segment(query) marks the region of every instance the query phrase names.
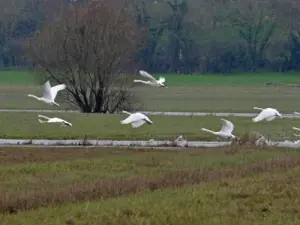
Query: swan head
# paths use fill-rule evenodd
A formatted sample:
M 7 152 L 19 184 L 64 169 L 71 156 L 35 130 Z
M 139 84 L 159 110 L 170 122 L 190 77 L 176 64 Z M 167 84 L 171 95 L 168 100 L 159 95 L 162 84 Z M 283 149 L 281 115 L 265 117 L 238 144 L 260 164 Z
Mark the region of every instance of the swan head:
M 72 126 L 72 123 L 70 123 L 66 121 L 63 122 L 64 126 Z
M 165 87 L 167 86 L 162 83 L 159 83 L 159 87 Z
M 276 112 L 276 116 L 280 118 L 282 118 L 282 115 L 278 112 Z

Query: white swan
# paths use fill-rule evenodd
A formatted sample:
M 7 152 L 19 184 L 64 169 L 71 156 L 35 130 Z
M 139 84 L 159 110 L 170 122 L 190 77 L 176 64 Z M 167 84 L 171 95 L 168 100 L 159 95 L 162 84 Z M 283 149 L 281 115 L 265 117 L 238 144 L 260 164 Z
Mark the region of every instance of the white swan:
M 259 135 L 257 138 L 256 142 L 255 143 L 256 146 L 266 146 L 264 145 L 271 146 L 275 144 L 270 140 L 269 140 L 262 135 Z
M 187 140 L 182 137 L 184 136 L 181 135 L 177 137 L 174 141 L 175 144 L 180 147 L 186 147 L 187 145 Z
M 203 131 L 208 132 L 221 137 L 223 138 L 227 138 L 229 139 L 234 138 L 239 139 L 239 138 L 232 134 L 233 130 L 234 130 L 234 126 L 232 122 L 229 121 L 222 118 L 221 120 L 222 122 L 222 126 L 221 130 L 217 132 L 204 128 L 200 129 Z
M 44 85 L 43 95 L 42 97 L 38 97 L 34 95 L 28 94 L 28 97 L 34 98 L 38 100 L 46 103 L 51 105 L 55 105 L 59 106 L 59 104 L 55 102 L 56 94 L 57 96 L 58 91 L 62 90 L 66 88 L 66 85 L 64 84 L 57 85 L 53 87 L 50 86 L 50 82 L 48 80 Z
M 254 122 L 258 122 L 263 120 L 270 121 L 274 120 L 277 116 L 278 117 L 282 118 L 282 116 L 276 109 L 272 108 L 265 108 L 265 109 L 257 107 L 253 107 L 253 109 L 261 110 L 261 112 L 254 118 L 252 118 L 253 123 Z
M 164 77 L 160 77 L 159 80 L 157 80 L 152 76 L 148 73 L 146 71 L 140 70 L 139 72 L 142 76 L 147 78 L 151 80 L 146 81 L 142 80 L 135 80 L 132 82 L 138 83 L 142 83 L 147 84 L 152 86 L 161 87 L 167 87 L 164 85 L 165 79 Z
M 300 131 L 300 128 L 294 127 L 292 127 L 294 131 L 295 130 Z M 299 137 L 300 135 L 300 134 L 295 134 L 293 135 Z
M 145 123 L 152 124 L 154 123 L 148 118 L 148 117 L 143 114 L 138 112 L 136 113 L 130 113 L 126 111 L 121 111 L 124 113 L 130 115 L 127 118 L 121 121 L 120 120 L 121 124 L 131 124 L 132 127 L 135 128 L 139 127 Z
M 64 120 L 56 117 L 50 118 L 42 115 L 38 115 L 39 118 L 42 118 L 46 120 L 44 120 L 38 119 L 39 122 L 42 123 L 57 123 L 61 125 L 62 126 L 72 126 L 72 124 L 71 123 Z

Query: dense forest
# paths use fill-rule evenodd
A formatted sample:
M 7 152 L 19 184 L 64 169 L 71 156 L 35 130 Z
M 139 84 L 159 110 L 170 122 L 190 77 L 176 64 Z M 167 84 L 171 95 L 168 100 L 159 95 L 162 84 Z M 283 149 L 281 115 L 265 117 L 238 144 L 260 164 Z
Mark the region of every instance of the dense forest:
M 267 71 L 300 71 L 300 1 L 292 0 L 149 0 L 119 0 L 119 8 L 125 9 L 134 20 L 136 27 L 127 32 L 136 32 L 140 38 L 135 39 L 137 46 L 133 60 L 135 66 L 152 72 L 193 73 L 221 73 Z M 36 62 L 29 57 L 26 51 L 29 39 L 38 34 L 48 25 L 55 22 L 59 18 L 63 16 L 63 6 L 68 8 L 80 4 L 86 4 L 83 0 L 0 0 L 0 67 L 14 68 L 33 67 Z M 100 13 L 99 18 L 110 17 L 107 13 Z

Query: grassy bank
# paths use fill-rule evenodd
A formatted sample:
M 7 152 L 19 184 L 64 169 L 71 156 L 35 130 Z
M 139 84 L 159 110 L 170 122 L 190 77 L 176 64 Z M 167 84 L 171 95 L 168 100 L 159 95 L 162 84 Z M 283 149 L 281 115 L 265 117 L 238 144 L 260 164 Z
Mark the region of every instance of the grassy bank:
M 41 113 L 50 117 L 58 117 L 66 120 L 72 123 L 73 127 L 61 127 L 56 124 L 40 124 L 37 119 L 38 113 L 18 113 L 16 112 L 8 113 L 0 112 L 0 124 L 2 129 L 0 131 L 0 138 L 35 138 L 58 139 L 101 139 L 124 140 L 148 140 L 152 139 L 159 140 L 174 140 L 180 135 L 189 140 L 197 140 L 199 141 L 218 140 L 214 135 L 201 131 L 202 127 L 218 131 L 222 128 L 220 117 L 210 116 L 203 117 L 197 116 L 185 117 L 187 116 L 160 116 L 154 115 L 148 117 L 153 121 L 152 125 L 145 124 L 137 129 L 132 128 L 130 125 L 123 125 L 119 122 L 128 116 L 124 114 L 114 114 L 114 115 L 70 113 Z M 238 136 L 242 137 L 246 134 L 250 135 L 254 132 L 259 132 L 273 139 L 283 140 L 296 138 L 292 134 L 296 132 L 291 127 L 300 127 L 300 119 L 294 118 L 279 119 L 269 122 L 252 123 L 251 118 L 229 117 L 224 117 L 233 122 L 235 126 L 234 134 Z
M 171 86 L 177 86 L 212 85 L 263 85 L 268 82 L 286 84 L 291 84 L 293 83 L 300 84 L 300 78 L 299 73 L 274 73 L 270 72 L 248 73 L 219 74 L 152 74 L 151 71 L 147 71 L 156 77 L 162 76 L 166 78 L 167 84 Z M 33 76 L 33 74 L 31 71 L 17 70 L 0 70 L 0 84 L 38 84 L 37 76 Z M 142 78 L 139 74 L 136 74 L 137 77 Z
M 167 81 L 168 89 L 151 87 L 141 84 L 135 84 L 133 90 L 141 101 L 141 109 L 153 111 L 197 111 L 220 112 L 250 112 L 253 106 L 268 107 L 273 107 L 283 112 L 291 112 L 299 110 L 295 102 L 300 102 L 299 88 L 286 86 L 267 86 L 266 83 L 271 82 L 285 84 L 300 84 L 300 77 L 295 73 L 280 74 L 280 73 L 259 73 L 255 74 L 215 75 L 185 75 L 165 74 Z M 57 109 L 27 97 L 27 94 L 34 94 L 38 96 L 42 95 L 42 87 L 29 72 L 19 71 L 0 71 L 0 108 L 23 109 Z M 70 105 L 64 102 L 61 98 L 62 93 L 59 93 L 57 101 L 62 104 L 59 109 L 71 109 Z
M 1 192 L 0 205 L 1 224 L 18 224 L 27 225 L 43 224 L 47 225 L 62 224 L 167 224 L 197 224 L 200 220 L 206 224 L 230 224 L 234 223 L 243 224 L 275 224 L 298 224 L 299 190 L 297 181 L 300 172 L 299 165 L 300 160 L 298 152 L 293 150 L 271 149 L 256 149 L 246 148 L 234 150 L 230 148 L 212 149 L 200 149 L 181 151 L 167 151 L 111 149 L 45 149 L 8 148 L 1 149 L 0 162 L 0 188 Z

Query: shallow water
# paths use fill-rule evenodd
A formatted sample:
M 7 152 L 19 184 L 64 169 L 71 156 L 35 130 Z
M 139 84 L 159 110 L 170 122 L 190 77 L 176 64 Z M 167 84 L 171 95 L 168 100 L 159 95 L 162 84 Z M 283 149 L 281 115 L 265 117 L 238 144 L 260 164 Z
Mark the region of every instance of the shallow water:
M 65 140 L 58 140 L 36 139 L 0 139 L 0 146 L 7 146 L 18 145 L 29 146 L 33 145 L 38 146 L 101 146 L 124 147 L 220 147 L 232 144 L 229 142 L 214 142 L 192 141 L 181 141 L 177 142 L 173 141 L 160 141 L 152 140 L 148 141 L 144 140 L 139 141 L 135 140 L 71 140 L 73 139 Z
M 214 147 L 220 147 L 229 146 L 232 142 L 215 142 L 193 141 L 173 141 L 165 140 L 167 141 L 148 140 L 150 141 L 142 140 L 139 141 L 135 140 L 70 140 L 58 140 L 36 139 L 0 139 L 0 146 L 4 147 L 15 146 L 38 147 L 36 146 L 51 147 L 112 147 L 136 147 L 173 148 L 184 147 L 188 148 L 199 147 L 203 147 L 207 148 Z M 296 148 L 300 148 L 300 141 L 278 141 L 276 142 L 271 142 L 271 146 L 277 147 Z

